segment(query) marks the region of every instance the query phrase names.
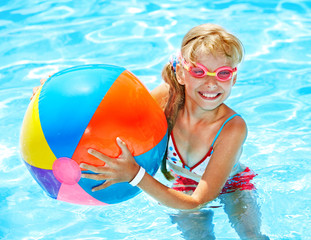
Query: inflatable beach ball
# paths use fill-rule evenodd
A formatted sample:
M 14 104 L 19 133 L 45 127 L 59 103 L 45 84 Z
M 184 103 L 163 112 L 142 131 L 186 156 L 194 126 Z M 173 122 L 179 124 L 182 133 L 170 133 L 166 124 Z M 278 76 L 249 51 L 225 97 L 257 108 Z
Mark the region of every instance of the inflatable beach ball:
M 81 170 L 78 164 L 82 162 L 102 167 L 103 162 L 88 154 L 86 149 L 93 148 L 111 157 L 117 157 L 121 152 L 116 142 L 116 138 L 120 137 L 127 145 L 138 164 L 145 168 L 149 174 L 154 175 L 158 169 L 166 148 L 167 138 L 167 123 L 163 112 L 144 86 L 133 74 L 121 67 L 109 65 L 85 65 L 64 70 L 50 77 L 36 94 L 29 105 L 23 121 L 20 139 L 22 157 L 29 171 L 37 182 L 50 197 L 72 203 L 90 205 L 102 205 L 118 203 L 129 199 L 137 195 L 140 191 L 138 187 L 134 187 L 127 183 L 118 183 L 100 191 L 92 192 L 92 188 L 104 182 L 81 178 Z

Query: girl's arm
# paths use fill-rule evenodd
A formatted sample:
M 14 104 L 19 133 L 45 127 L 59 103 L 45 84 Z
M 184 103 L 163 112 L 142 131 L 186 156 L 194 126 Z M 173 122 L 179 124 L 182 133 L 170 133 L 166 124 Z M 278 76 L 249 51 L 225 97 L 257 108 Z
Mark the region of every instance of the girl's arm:
M 212 200 L 218 196 L 226 182 L 229 177 L 233 167 L 238 161 L 240 156 L 242 152 L 242 147 L 245 140 L 247 136 L 247 129 L 246 125 L 244 121 L 241 117 L 236 117 L 226 124 L 221 133 L 214 146 L 214 151 L 209 163 L 196 189 L 192 195 L 195 198 L 199 199 L 200 202 L 208 202 Z
M 246 136 L 246 126 L 244 120 L 237 117 L 226 124 L 220 135 L 214 148 L 214 152 L 210 161 L 195 191 L 191 196 L 169 188 L 159 182 L 147 173 L 144 176 L 141 181 L 137 186 L 150 195 L 162 204 L 172 208 L 181 209 L 194 209 L 201 206 L 217 197 L 228 178 L 235 163 L 239 158 L 242 146 Z M 122 151 L 121 155 L 117 158 L 110 158 L 94 150 L 88 152 L 106 163 L 106 166 L 98 167 L 82 163 L 81 167 L 92 171 L 99 174 L 83 174 L 82 177 L 98 180 L 107 180 L 103 184 L 93 189 L 96 191 L 107 187 L 114 183 L 123 182 L 130 182 L 139 171 L 139 167 L 123 141 L 117 138 L 117 143 Z
M 139 166 L 131 154 L 126 145 L 121 139 L 117 138 L 117 143 L 121 149 L 122 153 L 118 158 L 111 158 L 95 150 L 91 149 L 90 148 L 88 152 L 95 157 L 105 162 L 107 164 L 98 167 L 82 163 L 80 165 L 81 168 L 89 170 L 97 174 L 82 174 L 82 177 L 97 180 L 106 180 L 103 184 L 96 187 L 91 190 L 93 191 L 97 191 L 108 187 L 113 184 L 120 182 L 129 182 L 135 177 L 139 170 Z M 180 192 L 174 190 L 169 188 L 162 184 L 146 172 L 145 175 L 137 186 L 139 187 L 158 201 L 162 204 L 172 208 L 183 209 L 193 209 L 199 206 L 201 204 L 190 196 Z

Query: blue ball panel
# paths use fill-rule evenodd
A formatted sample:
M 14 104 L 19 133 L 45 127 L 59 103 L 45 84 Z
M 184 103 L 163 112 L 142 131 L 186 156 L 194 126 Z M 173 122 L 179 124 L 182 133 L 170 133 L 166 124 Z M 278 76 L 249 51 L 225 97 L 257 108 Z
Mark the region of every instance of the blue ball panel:
M 111 86 L 114 82 L 125 69 L 125 68 L 109 65 L 84 65 L 64 70 L 54 75 L 43 85 L 39 98 L 39 115 L 42 127 L 46 140 L 56 157 L 66 157 L 71 158 L 87 126 L 100 103 Z
M 137 163 L 145 169 L 149 174 L 153 176 L 157 171 L 158 170 L 166 150 L 167 143 L 168 137 L 168 133 L 165 134 L 165 135 L 159 143 L 154 147 L 150 150 L 143 154 L 134 157 Z

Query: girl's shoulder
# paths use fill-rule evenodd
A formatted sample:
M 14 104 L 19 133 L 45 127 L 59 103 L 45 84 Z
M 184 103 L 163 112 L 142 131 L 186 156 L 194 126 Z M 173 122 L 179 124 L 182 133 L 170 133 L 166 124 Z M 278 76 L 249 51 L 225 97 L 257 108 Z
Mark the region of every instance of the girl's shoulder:
M 221 126 L 219 130 L 219 140 L 226 141 L 240 141 L 244 142 L 247 136 L 247 126 L 245 121 L 242 116 L 237 113 L 233 110 L 224 104 L 222 107 L 222 115 L 223 115 L 219 120 L 219 126 Z
M 242 117 L 241 115 L 234 113 L 227 116 L 226 115 L 225 125 L 223 126 L 222 133 L 223 137 L 229 138 L 228 137 L 237 139 L 238 138 L 244 142 L 245 138 L 246 140 L 247 132 L 247 125 L 245 121 Z
M 168 101 L 169 95 L 169 88 L 170 88 L 168 84 L 167 83 L 163 83 L 161 84 L 155 88 L 150 92 L 151 96 L 153 97 L 163 110 L 164 110 L 166 105 Z
M 223 110 L 224 114 L 223 115 L 223 119 L 220 121 L 226 122 L 226 126 L 228 124 L 229 126 L 234 127 L 240 129 L 247 128 L 246 123 L 242 116 L 238 113 L 236 112 L 225 104 L 223 104 L 224 109 Z

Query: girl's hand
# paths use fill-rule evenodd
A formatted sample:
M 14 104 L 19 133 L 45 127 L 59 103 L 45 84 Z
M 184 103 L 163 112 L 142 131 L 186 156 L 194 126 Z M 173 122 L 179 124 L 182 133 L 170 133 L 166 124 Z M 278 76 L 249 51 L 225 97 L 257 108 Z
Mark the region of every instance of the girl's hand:
M 40 83 L 42 85 L 34 87 L 33 89 L 33 93 L 30 99 L 32 100 L 32 99 L 37 92 L 40 88 L 46 81 L 48 79 L 42 79 L 41 78 Z
M 125 143 L 119 138 L 117 138 L 117 143 L 121 150 L 121 154 L 116 158 L 111 158 L 93 149 L 89 149 L 88 153 L 106 163 L 104 166 L 98 166 L 98 167 L 84 163 L 80 163 L 80 167 L 91 171 L 94 173 L 82 174 L 81 177 L 96 180 L 107 180 L 102 184 L 93 188 L 92 191 L 97 191 L 108 187 L 113 184 L 121 182 L 129 182 L 135 177 L 139 170 L 139 166 L 131 154 Z

